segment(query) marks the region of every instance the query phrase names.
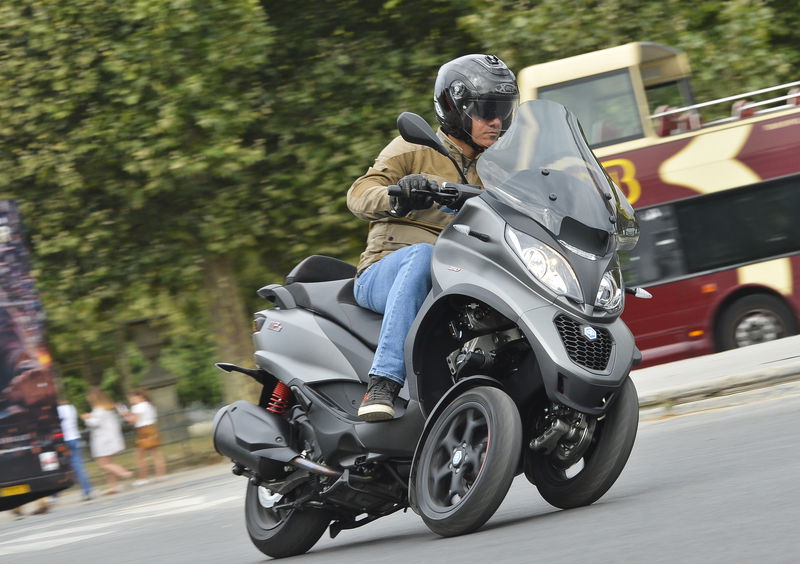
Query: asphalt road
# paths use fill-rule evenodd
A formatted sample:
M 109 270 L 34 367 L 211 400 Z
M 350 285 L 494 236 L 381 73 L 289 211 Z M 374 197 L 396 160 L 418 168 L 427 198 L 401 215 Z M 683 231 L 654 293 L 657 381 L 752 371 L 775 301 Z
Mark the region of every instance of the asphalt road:
M 518 477 L 496 515 L 476 534 L 446 540 L 433 535 L 413 512 L 393 515 L 356 530 L 343 532 L 336 540 L 325 537 L 307 554 L 283 562 L 323 563 L 522 563 L 602 563 L 800 563 L 800 450 L 797 435 L 800 424 L 800 385 L 785 385 L 740 398 L 737 405 L 660 420 L 643 421 L 629 464 L 613 488 L 593 506 L 564 512 L 548 506 L 522 476 Z M 0 562 L 33 564 L 140 563 L 252 563 L 267 560 L 249 543 L 242 517 L 243 479 L 229 475 L 221 465 L 205 471 L 186 474 L 186 483 L 175 481 L 112 498 L 56 507 L 50 514 L 12 521 L 6 513 L 0 521 Z

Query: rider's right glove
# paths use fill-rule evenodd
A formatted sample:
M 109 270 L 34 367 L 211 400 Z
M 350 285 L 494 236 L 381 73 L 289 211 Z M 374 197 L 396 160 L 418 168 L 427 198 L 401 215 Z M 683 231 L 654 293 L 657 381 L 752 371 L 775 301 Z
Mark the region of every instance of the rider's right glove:
M 398 186 L 402 189 L 402 194 L 398 196 L 390 196 L 390 215 L 397 217 L 403 217 L 413 210 L 420 210 L 430 208 L 434 202 L 431 195 L 425 191 L 434 191 L 438 189 L 438 185 L 435 181 L 427 179 L 423 174 L 412 174 L 405 176 L 398 181 Z

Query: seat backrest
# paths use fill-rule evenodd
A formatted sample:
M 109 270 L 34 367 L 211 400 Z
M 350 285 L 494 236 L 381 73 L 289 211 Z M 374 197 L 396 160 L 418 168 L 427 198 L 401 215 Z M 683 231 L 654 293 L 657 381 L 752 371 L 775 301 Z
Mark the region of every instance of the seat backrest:
M 689 110 L 680 115 L 677 121 L 677 127 L 681 132 L 686 131 L 690 131 L 700 129 L 702 126 L 702 122 L 700 114 L 695 110 Z
M 786 102 L 790 105 L 796 105 L 796 106 L 800 105 L 800 87 L 792 87 L 788 92 L 789 97 Z
M 306 258 L 294 267 L 286 277 L 285 284 L 291 284 L 297 282 L 308 283 L 341 280 L 349 278 L 354 278 L 356 273 L 356 267 L 350 264 L 335 258 L 322 255 L 313 255 Z
M 657 135 L 662 137 L 669 136 L 677 127 L 677 114 L 671 114 L 656 118 L 655 123 L 655 130 Z M 656 114 L 674 110 L 674 106 L 663 105 L 656 108 Z
M 732 116 L 742 119 L 750 117 L 756 114 L 756 107 L 745 108 L 745 106 L 753 102 L 750 100 L 738 100 L 732 104 Z

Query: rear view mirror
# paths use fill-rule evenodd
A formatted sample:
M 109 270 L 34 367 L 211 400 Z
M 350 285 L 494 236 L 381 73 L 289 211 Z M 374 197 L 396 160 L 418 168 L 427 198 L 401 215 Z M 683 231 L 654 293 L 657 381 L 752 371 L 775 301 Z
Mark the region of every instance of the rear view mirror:
M 411 143 L 427 146 L 444 155 L 449 157 L 449 153 L 426 121 L 419 115 L 409 112 L 402 112 L 397 119 L 397 127 L 403 139 Z
M 463 183 L 468 184 L 466 176 L 457 162 L 449 153 L 446 148 L 427 122 L 419 115 L 409 112 L 403 112 L 398 116 L 397 123 L 397 127 L 400 134 L 403 139 L 410 143 L 426 146 L 431 148 L 445 156 L 453 163 L 461 178 Z

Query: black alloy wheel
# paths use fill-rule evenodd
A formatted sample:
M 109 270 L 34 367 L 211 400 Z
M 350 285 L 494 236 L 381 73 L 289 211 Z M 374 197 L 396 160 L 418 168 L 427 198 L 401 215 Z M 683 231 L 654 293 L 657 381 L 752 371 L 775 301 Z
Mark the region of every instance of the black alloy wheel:
M 453 536 L 472 532 L 484 524 L 494 513 L 506 495 L 517 469 L 521 450 L 522 434 L 518 410 L 512 399 L 502 390 L 491 387 L 477 387 L 458 396 L 439 416 L 426 439 L 420 455 L 414 487 L 419 512 L 427 526 L 434 532 L 443 536 Z

